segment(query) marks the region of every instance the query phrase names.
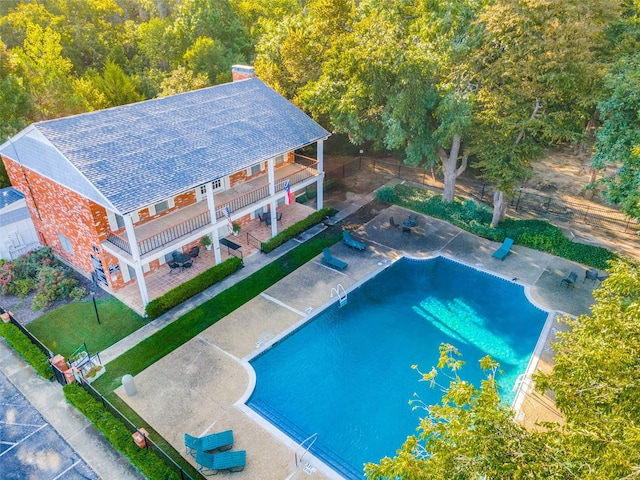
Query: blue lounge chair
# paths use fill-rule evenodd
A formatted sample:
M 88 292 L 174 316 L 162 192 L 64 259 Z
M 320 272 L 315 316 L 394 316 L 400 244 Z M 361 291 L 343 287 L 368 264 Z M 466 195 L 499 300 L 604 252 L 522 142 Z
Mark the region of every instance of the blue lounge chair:
M 509 253 L 514 241 L 513 239 L 507 237 L 503 242 L 503 243 L 500 248 L 493 253 L 492 256 L 501 260 L 505 260 L 504 259 Z
M 187 454 L 195 456 L 197 451 L 204 451 L 227 450 L 231 448 L 234 442 L 232 429 L 223 432 L 210 434 L 200 437 L 195 437 L 185 433 L 184 436 L 184 440 Z
M 242 450 L 238 451 L 231 451 L 219 453 L 209 453 L 199 450 L 196 454 L 196 458 L 197 470 L 205 476 L 215 475 L 221 470 L 227 470 L 235 472 L 243 470 L 246 464 L 246 451 Z
M 350 235 L 349 231 L 344 229 L 343 234 L 343 242 L 348 246 L 357 250 L 361 251 L 365 249 L 366 245 L 353 239 Z
M 322 263 L 328 266 L 341 270 L 347 267 L 348 263 L 338 259 L 334 258 L 328 248 L 324 248 L 323 252 L 323 256 Z

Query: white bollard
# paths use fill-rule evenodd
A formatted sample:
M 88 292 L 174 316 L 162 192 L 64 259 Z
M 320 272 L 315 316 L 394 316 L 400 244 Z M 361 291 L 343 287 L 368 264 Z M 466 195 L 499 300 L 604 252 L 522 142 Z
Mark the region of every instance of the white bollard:
M 127 395 L 131 397 L 132 396 L 136 395 L 137 391 L 134 382 L 133 377 L 129 374 L 127 374 L 122 377 L 122 384 Z

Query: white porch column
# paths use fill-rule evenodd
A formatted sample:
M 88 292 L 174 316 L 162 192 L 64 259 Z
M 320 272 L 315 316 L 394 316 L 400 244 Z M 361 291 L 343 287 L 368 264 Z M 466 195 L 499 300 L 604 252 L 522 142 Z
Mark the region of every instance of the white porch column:
M 270 206 L 270 212 L 272 231 L 272 237 L 277 235 L 277 229 L 276 210 L 277 202 L 273 198 L 275 194 L 275 176 L 274 159 L 272 158 L 267 161 L 268 169 L 269 195 L 272 199 Z
M 320 173 L 319 177 L 317 181 L 317 210 L 321 210 L 323 207 L 323 183 L 324 179 L 323 156 L 323 140 L 319 140 L 317 143 L 317 166 Z
M 140 261 L 140 252 L 138 247 L 132 220 L 131 215 L 129 214 L 124 216 L 125 229 L 127 236 L 133 261 L 133 266 L 136 276 L 136 278 L 140 293 L 142 302 L 144 308 L 149 302 L 149 298 L 143 271 Z
M 207 200 L 208 206 L 210 213 L 211 219 L 211 223 L 215 225 L 217 224 L 217 220 L 215 208 L 215 204 L 213 190 L 213 183 L 211 182 L 206 185 Z M 222 260 L 220 250 L 220 246 L 217 231 L 215 235 L 209 235 L 212 237 L 213 243 L 214 256 L 216 265 L 220 264 Z

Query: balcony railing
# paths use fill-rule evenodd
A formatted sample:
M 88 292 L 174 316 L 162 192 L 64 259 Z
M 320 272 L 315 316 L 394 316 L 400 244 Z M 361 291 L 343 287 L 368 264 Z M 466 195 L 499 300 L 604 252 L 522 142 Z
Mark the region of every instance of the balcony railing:
M 181 237 L 189 234 L 211 223 L 209 212 L 207 211 L 168 228 L 152 236 L 137 242 L 139 252 L 141 256 L 167 245 Z M 111 233 L 106 240 L 108 241 L 131 255 L 130 246 L 128 240 L 116 234 Z
M 137 242 L 139 252 L 141 256 L 154 251 L 172 243 L 178 239 L 206 226 L 211 223 L 209 212 L 205 211 L 172 226 L 158 233 Z M 269 197 L 269 185 L 263 185 L 228 201 L 216 205 L 216 219 L 222 218 L 224 208 L 228 207 L 230 212 L 238 211 Z M 275 182 L 275 192 L 283 191 L 285 182 L 289 179 L 291 187 L 295 185 L 318 175 L 317 161 L 297 154 L 295 164 L 301 169 Z M 131 249 L 127 238 L 111 232 L 107 238 L 108 242 L 131 255 Z

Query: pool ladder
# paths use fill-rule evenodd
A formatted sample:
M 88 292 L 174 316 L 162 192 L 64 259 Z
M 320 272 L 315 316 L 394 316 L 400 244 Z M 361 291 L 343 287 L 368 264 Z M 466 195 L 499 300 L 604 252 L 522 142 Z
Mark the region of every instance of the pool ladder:
M 331 291 L 331 298 L 335 297 L 333 295 L 338 296 L 339 300 L 339 307 L 342 307 L 348 303 L 347 294 L 342 284 L 338 284 L 337 287 L 332 288 Z
M 302 460 L 304 456 L 309 450 L 317 440 L 318 433 L 314 433 L 301 442 L 298 447 L 295 453 L 295 462 L 296 468 Z M 303 453 L 298 457 L 298 453 L 300 450 L 307 442 L 310 442 L 308 446 L 305 448 Z

